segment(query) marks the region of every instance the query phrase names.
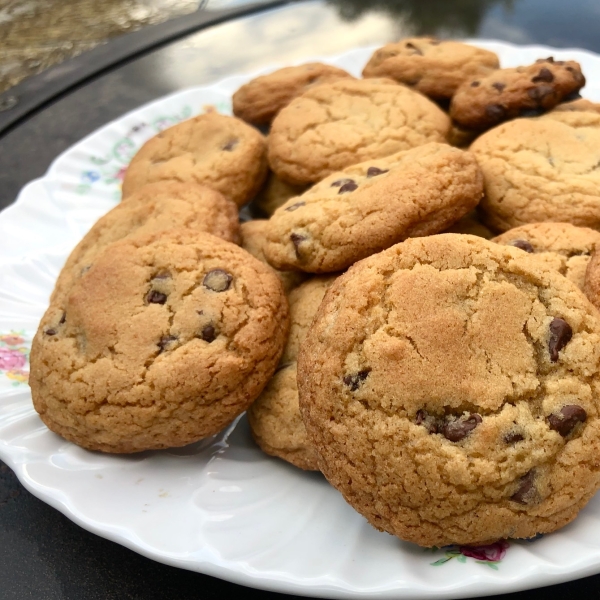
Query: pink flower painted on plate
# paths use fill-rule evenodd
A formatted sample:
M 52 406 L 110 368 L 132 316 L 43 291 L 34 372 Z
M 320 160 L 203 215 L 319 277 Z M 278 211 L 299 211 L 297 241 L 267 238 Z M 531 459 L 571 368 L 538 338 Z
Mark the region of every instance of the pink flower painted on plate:
M 14 369 L 6 372 L 6 376 L 10 379 L 18 383 L 24 383 L 28 382 L 29 372 L 18 369 Z
M 488 545 L 478 546 L 461 546 L 459 549 L 460 553 L 466 556 L 477 560 L 495 562 L 503 559 L 509 546 L 508 542 L 504 540 L 499 540 L 499 541 Z
M 0 335 L 0 341 L 7 345 L 12 346 L 16 346 L 24 343 L 25 342 L 24 338 L 17 335 L 9 334 Z
M 21 369 L 27 362 L 26 354 L 22 350 L 6 348 L 0 348 L 0 369 L 4 370 L 13 369 Z
M 119 169 L 119 171 L 115 174 L 114 178 L 120 181 L 123 181 L 125 174 L 127 170 L 127 167 L 123 167 Z

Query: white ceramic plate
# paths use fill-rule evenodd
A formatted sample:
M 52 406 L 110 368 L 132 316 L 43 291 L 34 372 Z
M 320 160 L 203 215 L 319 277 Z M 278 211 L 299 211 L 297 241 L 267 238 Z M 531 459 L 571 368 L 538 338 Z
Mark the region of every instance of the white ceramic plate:
M 534 542 L 512 542 L 469 551 L 455 547 L 430 552 L 373 530 L 318 473 L 306 473 L 261 453 L 252 441 L 244 416 L 215 438 L 173 451 L 148 452 L 133 456 L 111 456 L 85 451 L 50 432 L 35 414 L 26 382 L 30 340 L 46 307 L 53 283 L 69 251 L 97 218 L 118 202 L 123 171 L 141 144 L 161 129 L 208 109 L 229 113 L 231 93 L 255 74 L 230 77 L 211 86 L 185 90 L 142 107 L 103 127 L 58 157 L 44 177 L 25 186 L 15 203 L 0 215 L 0 456 L 15 472 L 26 488 L 85 528 L 161 562 L 250 586 L 301 595 L 337 598 L 452 598 L 495 594 L 552 584 L 600 572 L 600 496 L 593 499 L 572 525 Z M 600 102 L 600 57 L 584 51 L 512 46 L 501 42 L 472 42 L 498 52 L 503 66 L 514 66 L 552 55 L 579 61 L 588 80 L 584 96 Z M 333 57 L 312 57 L 344 68 L 357 75 L 375 47 L 361 48 Z

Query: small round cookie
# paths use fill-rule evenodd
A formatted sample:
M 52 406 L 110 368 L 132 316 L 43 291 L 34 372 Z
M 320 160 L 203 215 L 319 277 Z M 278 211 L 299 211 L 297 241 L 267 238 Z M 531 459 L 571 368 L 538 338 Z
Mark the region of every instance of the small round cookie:
M 477 211 L 472 211 L 462 217 L 443 233 L 456 233 L 473 235 L 487 239 L 494 237 L 494 233 L 480 221 Z
M 265 453 L 278 457 L 302 469 L 309 470 L 318 470 L 316 451 L 308 442 L 306 431 L 299 412 L 297 385 L 297 368 L 296 364 L 299 348 L 327 290 L 336 278 L 330 277 L 316 277 L 304 283 L 292 291 L 288 297 L 291 323 L 289 336 L 277 371 L 263 392 L 247 412 L 248 419 L 254 439 Z
M 52 303 L 42 319 L 32 345 L 30 382 L 34 406 L 49 429 L 84 448 L 114 453 L 130 453 L 144 450 L 182 446 L 215 434 L 245 410 L 260 393 L 277 367 L 288 329 L 288 305 L 280 283 L 270 269 L 237 246 L 213 236 L 184 229 L 175 229 L 151 234 L 129 236 L 106 247 L 95 259 L 89 270 L 75 283 L 63 307 Z
M 146 142 L 133 158 L 126 172 L 122 187 L 124 199 L 145 184 L 160 181 L 190 182 L 204 185 L 215 189 L 240 206 L 251 200 L 260 188 L 267 174 L 266 141 L 261 133 L 237 118 L 210 112 L 185 121 L 163 131 Z
M 600 486 L 600 315 L 575 285 L 519 250 L 468 235 L 445 234 L 406 241 L 354 265 L 330 287 L 300 350 L 298 361 L 299 405 L 309 438 L 315 446 L 323 474 L 374 527 L 423 546 L 479 545 L 506 538 L 526 538 L 556 530 L 572 520 Z
M 387 77 L 406 85 L 436 100 L 450 99 L 461 84 L 486 75 L 499 67 L 498 55 L 490 51 L 452 40 L 439 40 L 429 37 L 407 38 L 395 43 L 390 43 L 375 51 L 362 71 L 363 77 Z
M 513 120 L 483 134 L 469 148 L 476 156 L 484 175 L 485 183 L 485 196 L 480 206 L 485 223 L 495 231 L 503 231 L 529 223 L 549 221 L 570 223 L 579 226 L 600 229 L 600 171 L 597 167 L 600 162 L 600 127 L 574 127 L 547 117 Z
M 198 232 L 206 232 L 234 243 L 240 243 L 240 232 L 237 206 L 217 191 L 194 183 L 182 183 L 174 181 L 161 181 L 143 186 L 97 221 L 70 254 L 57 280 L 50 302 L 58 302 L 60 298 L 64 298 L 71 286 L 91 265 L 96 255 L 108 245 L 133 233 L 148 233 L 180 227 L 185 227 Z
M 438 106 L 424 96 L 390 80 L 359 80 L 345 79 L 329 84 L 324 84 L 310 90 L 294 100 L 279 113 L 273 122 L 268 141 L 268 157 L 271 168 L 281 179 L 296 185 L 303 185 L 319 181 L 329 175 L 350 165 L 374 158 L 379 158 L 430 142 L 444 142 L 450 128 L 450 119 Z
M 282 180 L 278 177 L 274 173 L 270 172 L 266 182 L 252 202 L 252 207 L 258 209 L 258 211 L 264 215 L 271 216 L 276 210 L 291 198 L 301 194 L 308 188 L 305 186 L 296 186 L 288 183 Z
M 266 241 L 266 232 L 268 225 L 268 220 L 262 219 L 254 219 L 241 224 L 240 231 L 242 240 L 241 244 L 244 249 L 259 260 L 269 266 L 279 278 L 283 286 L 285 293 L 289 293 L 306 279 L 306 275 L 302 272 L 286 271 L 280 271 L 272 268 L 269 264 L 264 254 L 263 248 Z
M 344 70 L 337 67 L 317 62 L 279 69 L 269 74 L 257 77 L 241 87 L 232 95 L 233 114 L 249 123 L 257 125 L 268 125 L 282 108 L 288 105 L 290 101 L 312 87 L 344 78 L 353 78 L 350 74 Z
M 341 271 L 360 259 L 382 250 L 406 238 L 435 234 L 447 228 L 475 207 L 482 197 L 483 180 L 475 158 L 472 154 L 444 144 L 430 143 L 395 155 L 354 165 L 332 175 L 278 209 L 268 222 L 267 239 L 264 250 L 267 261 L 276 268 L 301 270 L 316 273 Z
M 549 58 L 539 60 L 532 65 L 495 71 L 488 75 L 465 83 L 458 88 L 451 101 L 450 114 L 454 121 L 463 128 L 481 131 L 493 127 L 506 120 L 521 116 L 538 115 L 552 108 L 585 85 L 585 79 L 577 62 L 571 61 L 556 61 Z
M 512 229 L 492 239 L 493 242 L 516 247 L 530 254 L 551 268 L 555 269 L 583 290 L 586 271 L 591 256 L 600 244 L 600 232 L 584 227 L 577 227 L 568 223 L 535 223 Z

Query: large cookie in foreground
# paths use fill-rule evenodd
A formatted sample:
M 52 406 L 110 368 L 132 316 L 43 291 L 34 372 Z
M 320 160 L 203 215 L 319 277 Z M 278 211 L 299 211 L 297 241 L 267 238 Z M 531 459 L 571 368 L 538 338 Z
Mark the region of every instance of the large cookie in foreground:
M 251 200 L 260 188 L 267 175 L 266 140 L 260 132 L 237 118 L 214 113 L 206 113 L 178 124 L 163 131 L 146 142 L 133 158 L 127 169 L 123 183 L 123 197 L 125 198 L 145 184 L 160 181 L 190 182 L 204 185 L 215 189 L 240 206 Z
M 312 183 L 348 166 L 370 159 L 379 158 L 430 142 L 444 142 L 450 129 L 450 119 L 436 104 L 413 90 L 386 79 L 351 80 L 345 79 L 334 83 L 321 85 L 296 98 L 278 114 L 273 122 L 269 136 L 268 158 L 272 170 L 282 179 L 296 185 Z
M 131 236 L 107 246 L 73 287 L 64 306 L 51 305 L 43 317 L 32 345 L 30 382 L 34 406 L 48 428 L 84 448 L 117 453 L 182 446 L 217 433 L 252 403 L 270 378 L 280 358 L 288 328 L 287 302 L 279 281 L 269 268 L 239 247 L 210 235 L 179 229 L 154 234 Z
M 310 438 L 320 456 L 319 468 L 347 501 L 377 528 L 423 546 L 479 545 L 505 538 L 526 538 L 556 530 L 571 521 L 600 487 L 600 315 L 575 285 L 518 249 L 499 245 L 473 236 L 446 234 L 408 240 L 351 267 L 328 291 L 301 348 L 298 361 L 299 406 Z
M 346 168 L 315 185 L 302 195 L 291 199 L 278 209 L 267 223 L 264 253 L 270 263 L 277 268 L 319 273 L 341 271 L 358 260 L 389 247 L 405 238 L 440 233 L 474 208 L 482 197 L 483 180 L 475 158 L 472 154 L 444 144 L 431 143 L 381 159 L 375 159 Z

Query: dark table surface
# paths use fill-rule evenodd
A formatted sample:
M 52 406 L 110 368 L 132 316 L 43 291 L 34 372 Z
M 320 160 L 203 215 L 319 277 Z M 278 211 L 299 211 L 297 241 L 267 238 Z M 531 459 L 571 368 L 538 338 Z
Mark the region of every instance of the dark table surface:
M 339 53 L 360 45 L 384 43 L 412 34 L 434 34 L 440 37 L 477 37 L 523 44 L 538 43 L 561 47 L 577 47 L 600 52 L 600 0 L 381 0 L 328 0 L 296 3 L 227 22 L 193 34 L 104 73 L 40 110 L 0 137 L 0 208 L 10 205 L 27 182 L 44 174 L 52 160 L 82 137 L 133 108 L 182 88 L 210 83 L 229 74 L 245 72 L 274 63 L 284 63 L 312 55 Z M 279 594 L 246 588 L 206 576 L 162 565 L 85 531 L 25 490 L 7 466 L 0 462 L 0 600 L 123 600 L 127 599 L 144 600 L 236 597 L 243 598 L 284 598 Z M 592 598 L 600 592 L 600 575 L 564 584 L 502 596 L 508 600 Z

